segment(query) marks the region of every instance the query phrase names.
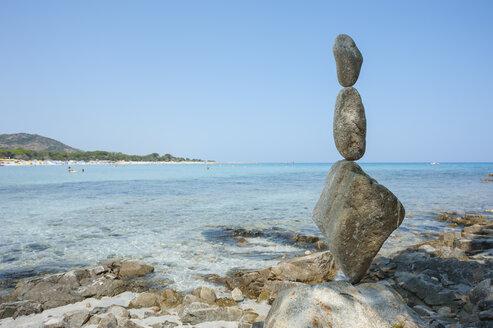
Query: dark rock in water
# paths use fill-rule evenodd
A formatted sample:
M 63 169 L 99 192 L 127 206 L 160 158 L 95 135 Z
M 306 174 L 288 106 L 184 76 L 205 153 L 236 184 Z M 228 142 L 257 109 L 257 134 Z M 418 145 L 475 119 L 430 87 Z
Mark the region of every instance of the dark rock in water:
M 388 328 L 401 327 L 426 327 L 426 325 L 414 311 L 408 307 L 394 291 L 384 285 L 376 283 L 367 283 L 354 286 L 345 281 L 335 281 L 327 283 L 293 288 L 282 291 L 274 302 L 265 321 L 264 328 L 305 327 L 329 327 L 333 328 L 370 327 Z
M 364 107 L 360 96 L 358 92 L 355 88 L 350 87 L 342 89 L 337 96 L 335 107 L 333 125 L 333 135 L 336 147 L 340 154 L 347 160 L 357 160 L 364 156 L 366 145 L 366 120 Z
M 232 276 L 225 278 L 225 285 L 232 290 L 237 287 L 249 298 L 256 299 L 263 293 L 270 295 L 266 298 L 274 298 L 279 291 L 306 283 L 310 284 L 324 282 L 334 279 L 335 273 L 335 264 L 333 255 L 328 251 L 318 253 L 293 259 L 285 262 L 281 262 L 275 266 L 260 270 L 235 272 Z
M 360 281 L 370 266 L 373 259 L 385 241 L 394 230 L 398 228 L 404 218 L 405 212 L 404 208 L 397 198 L 389 190 L 367 175 L 355 162 L 347 161 L 340 161 L 333 164 L 327 176 L 324 189 L 313 211 L 313 219 L 327 240 L 330 251 L 346 276 L 354 283 Z
M 487 224 L 488 222 L 485 215 L 477 215 L 465 214 L 463 217 L 455 215 L 455 216 L 444 214 L 439 216 L 435 218 L 440 221 L 444 221 L 449 222 L 453 224 L 462 226 L 469 226 L 477 224 Z
M 322 242 L 318 236 L 314 236 L 304 235 L 287 230 L 282 229 L 278 227 L 273 227 L 260 230 L 252 230 L 240 228 L 224 227 L 217 229 L 209 229 L 202 232 L 203 235 L 209 240 L 214 242 L 219 241 L 233 245 L 243 245 L 249 242 L 246 238 L 262 238 L 271 240 L 277 243 L 285 243 L 287 244 L 314 250 L 322 250 L 328 247 Z
M 0 303 L 0 319 L 11 317 L 15 318 L 19 316 L 32 314 L 33 313 L 39 313 L 43 311 L 41 304 L 33 301 L 17 301 L 19 302 Z
M 341 34 L 336 37 L 333 47 L 333 53 L 335 57 L 338 81 L 344 87 L 348 87 L 354 85 L 358 79 L 363 59 L 362 55 L 352 38 L 345 34 Z

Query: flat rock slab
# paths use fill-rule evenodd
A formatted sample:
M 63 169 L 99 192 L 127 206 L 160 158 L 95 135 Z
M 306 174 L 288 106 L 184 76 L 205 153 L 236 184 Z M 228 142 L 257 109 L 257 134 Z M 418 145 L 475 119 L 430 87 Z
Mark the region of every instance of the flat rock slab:
M 358 92 L 355 88 L 349 87 L 341 90 L 336 99 L 333 124 L 333 135 L 336 147 L 340 154 L 347 160 L 357 160 L 364 156 L 366 145 L 366 123 L 365 110 L 360 96 Z
M 426 327 L 426 325 L 413 310 L 405 304 L 395 291 L 381 284 L 375 283 L 367 283 L 354 286 L 345 281 L 334 281 L 328 283 L 291 288 L 280 293 L 274 302 L 265 322 L 264 328 L 284 328 L 293 327 L 320 328 L 324 327 L 337 328 L 365 327 L 370 328 L 415 327 Z
M 32 301 L 20 301 L 16 302 L 9 302 L 0 304 L 0 320 L 9 317 L 13 317 L 14 319 L 19 316 L 32 314 L 33 313 L 38 313 L 42 312 L 42 307 L 39 303 Z
M 336 272 L 334 258 L 329 251 L 315 253 L 308 256 L 298 257 L 284 262 L 280 262 L 275 266 L 259 270 L 247 271 L 239 271 L 226 278 L 224 282 L 229 289 L 239 288 L 248 298 L 257 298 L 263 293 L 275 297 L 280 290 L 286 289 L 304 283 L 311 284 L 324 282 L 332 280 L 335 276 Z
M 354 85 L 358 79 L 363 60 L 362 55 L 352 38 L 345 34 L 341 34 L 336 37 L 333 47 L 333 53 L 335 57 L 338 81 L 344 87 L 348 87 Z
M 342 160 L 332 165 L 325 182 L 325 186 L 319 200 L 314 209 L 312 218 L 322 232 L 328 243 L 329 248 L 337 263 L 352 283 L 360 281 L 368 269 L 373 259 L 387 238 L 402 223 L 405 213 L 404 207 L 392 192 L 367 175 L 356 162 Z
M 30 300 L 40 304 L 44 310 L 77 302 L 89 297 L 95 297 L 100 298 L 104 296 L 113 296 L 128 290 L 135 291 L 142 291 L 149 288 L 143 282 L 128 280 L 127 278 L 138 277 L 153 271 L 153 267 L 132 262 L 128 262 L 112 261 L 92 269 L 80 269 L 74 270 L 64 273 L 44 276 L 39 278 L 33 278 L 21 281 L 17 284 L 10 299 L 16 301 Z M 122 276 L 122 267 L 124 274 Z M 122 280 L 121 276 L 126 278 Z
M 244 312 L 241 308 L 227 307 L 212 307 L 206 303 L 194 302 L 179 309 L 178 314 L 184 324 L 196 324 L 204 322 L 213 321 L 238 321 L 242 316 Z
M 144 277 L 147 273 L 150 273 L 154 271 L 154 267 L 148 265 L 130 261 L 125 261 L 127 262 L 121 262 L 120 268 L 119 271 L 119 277 L 122 278 Z

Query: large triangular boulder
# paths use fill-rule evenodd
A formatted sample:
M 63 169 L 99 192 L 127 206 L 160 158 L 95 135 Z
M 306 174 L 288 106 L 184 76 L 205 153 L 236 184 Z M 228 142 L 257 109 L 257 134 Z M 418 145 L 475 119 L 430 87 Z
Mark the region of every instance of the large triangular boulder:
M 313 219 L 325 237 L 336 262 L 352 283 L 359 282 L 367 271 L 373 259 L 391 233 L 398 228 L 404 218 L 405 212 L 404 207 L 393 193 L 366 174 L 359 165 L 351 161 L 342 160 L 333 164 L 328 174 L 322 194 L 313 211 Z

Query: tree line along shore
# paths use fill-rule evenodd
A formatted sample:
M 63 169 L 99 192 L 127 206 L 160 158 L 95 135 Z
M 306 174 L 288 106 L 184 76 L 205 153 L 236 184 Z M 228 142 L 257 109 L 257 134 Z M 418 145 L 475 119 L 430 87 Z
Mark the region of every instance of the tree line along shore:
M 119 152 L 97 151 L 64 152 L 52 151 L 38 151 L 19 148 L 14 150 L 6 149 L 0 149 L 0 159 L 21 160 L 25 160 L 29 161 L 36 160 L 46 161 L 50 160 L 55 161 L 83 161 L 87 162 L 94 161 L 106 161 L 119 162 L 123 161 L 128 162 L 205 162 L 204 160 L 198 159 L 193 159 L 181 157 L 176 157 L 168 153 L 163 155 L 156 153 L 145 155 L 130 155 Z M 207 162 L 215 162 L 210 160 Z

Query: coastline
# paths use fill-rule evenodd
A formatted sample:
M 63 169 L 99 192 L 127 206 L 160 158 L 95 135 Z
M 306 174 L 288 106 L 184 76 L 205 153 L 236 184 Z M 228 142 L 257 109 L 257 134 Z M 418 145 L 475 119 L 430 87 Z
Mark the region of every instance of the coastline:
M 161 165 L 178 165 L 182 164 L 187 165 L 191 165 L 195 164 L 200 165 L 233 164 L 260 164 L 255 162 L 218 162 L 196 161 L 170 161 L 166 162 L 162 161 L 118 161 L 114 162 L 110 161 L 92 161 L 88 162 L 82 161 L 34 161 L 12 160 L 3 160 L 0 164 L 0 166 L 48 166 L 93 165 Z
M 204 280 L 216 284 L 213 289 L 204 286 L 184 294 L 164 287 L 152 288 L 142 279 L 153 271 L 153 267 L 132 262 L 111 261 L 90 269 L 78 269 L 59 274 L 27 279 L 19 282 L 13 295 L 0 302 L 0 327 L 110 327 L 109 322 L 117 323 L 118 327 L 179 327 L 191 324 L 195 327 L 261 327 L 268 326 L 272 316 L 268 311 L 279 311 L 279 304 L 286 296 L 285 290 L 303 290 L 307 288 L 320 288 L 337 284 L 347 284 L 322 242 L 316 237 L 303 236 L 302 240 L 319 246 L 317 250 L 264 269 L 235 271 L 224 276 L 210 275 Z M 444 234 L 428 242 L 415 245 L 387 256 L 377 255 L 363 281 L 355 286 L 376 286 L 384 296 L 387 289 L 400 296 L 406 309 L 401 318 L 394 318 L 393 327 L 489 327 L 493 323 L 491 315 L 493 264 L 493 225 L 491 221 L 466 216 L 462 221 L 452 217 L 440 219 L 461 223 L 463 231 Z M 54 293 L 48 294 L 43 290 L 49 280 L 49 290 L 59 290 L 61 294 Z M 92 286 L 98 286 L 96 292 Z

